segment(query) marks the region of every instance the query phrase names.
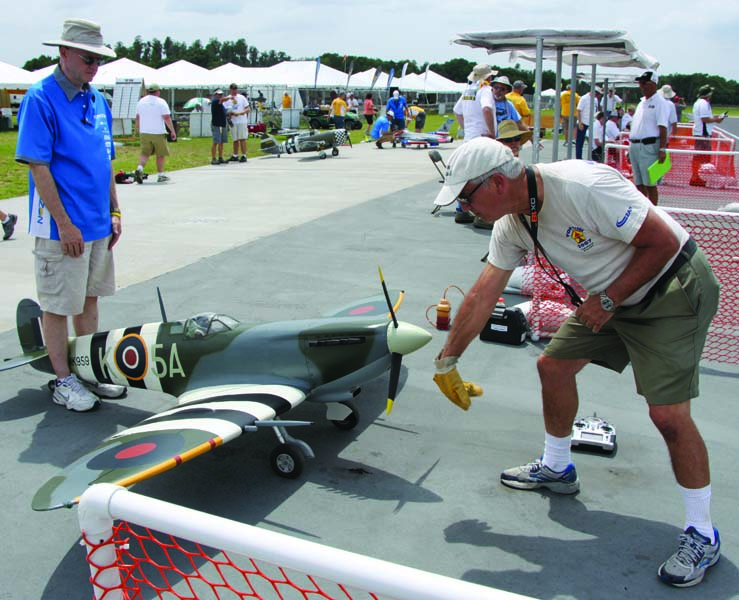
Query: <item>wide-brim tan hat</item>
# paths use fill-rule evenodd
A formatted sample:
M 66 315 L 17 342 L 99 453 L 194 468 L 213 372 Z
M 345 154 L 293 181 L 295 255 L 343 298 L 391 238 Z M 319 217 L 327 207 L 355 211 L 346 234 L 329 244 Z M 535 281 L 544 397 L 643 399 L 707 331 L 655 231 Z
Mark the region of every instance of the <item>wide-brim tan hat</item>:
M 504 120 L 498 123 L 498 133 L 496 139 L 504 143 L 507 140 L 520 136 L 520 142 L 522 145 L 529 141 L 533 136 L 533 132 L 520 130 L 517 125 L 513 120 L 507 119 L 509 120 Z
M 64 21 L 62 34 L 60 40 L 55 40 L 43 42 L 43 45 L 52 46 L 64 46 L 84 50 L 97 55 L 112 58 L 116 58 L 116 53 L 110 48 L 104 44 L 100 25 L 91 21 L 80 19 L 68 19 Z
M 486 79 L 492 75 L 497 74 L 497 70 L 492 69 L 491 65 L 484 63 L 480 63 L 476 65 L 468 76 L 468 80 L 474 82 L 481 80 Z

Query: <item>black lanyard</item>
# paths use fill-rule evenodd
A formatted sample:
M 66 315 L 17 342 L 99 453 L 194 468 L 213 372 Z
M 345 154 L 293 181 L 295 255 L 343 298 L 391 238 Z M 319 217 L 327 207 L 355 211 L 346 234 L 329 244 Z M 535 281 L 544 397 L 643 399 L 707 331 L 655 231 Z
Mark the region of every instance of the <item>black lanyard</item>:
M 538 240 L 538 212 L 537 208 L 538 200 L 537 185 L 534 170 L 529 166 L 525 167 L 528 189 L 531 224 L 527 221 L 523 214 L 518 215 L 520 220 L 529 233 L 533 241 L 535 258 L 539 265 L 549 278 L 562 285 L 570 299 L 573 306 L 579 307 L 583 302 L 576 290 L 562 279 L 556 267 L 552 264 Z M 543 256 L 549 266 L 549 270 L 542 264 L 539 253 Z

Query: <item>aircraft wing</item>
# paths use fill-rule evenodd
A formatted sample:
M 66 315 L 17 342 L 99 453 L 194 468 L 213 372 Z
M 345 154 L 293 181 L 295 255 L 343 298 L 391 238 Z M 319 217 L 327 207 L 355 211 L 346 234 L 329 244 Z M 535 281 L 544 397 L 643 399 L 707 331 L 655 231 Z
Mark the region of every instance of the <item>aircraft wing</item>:
M 357 301 L 335 309 L 328 314 L 322 316 L 329 317 L 383 316 L 390 318 L 386 300 L 384 295 L 377 295 Z M 404 292 L 401 290 L 389 290 L 390 298 L 397 298 L 393 308 L 397 312 L 404 298 Z
M 177 407 L 152 416 L 132 427 L 110 437 L 43 485 L 36 493 L 32 501 L 32 509 L 40 511 L 72 506 L 89 485 L 105 482 L 125 486 L 129 486 L 177 466 L 240 436 L 245 431 L 252 430 L 262 422 L 266 426 L 276 417 L 291 410 L 305 399 L 304 392 L 292 386 L 243 384 L 216 386 L 189 391 L 181 396 Z M 302 424 L 277 421 L 284 426 Z

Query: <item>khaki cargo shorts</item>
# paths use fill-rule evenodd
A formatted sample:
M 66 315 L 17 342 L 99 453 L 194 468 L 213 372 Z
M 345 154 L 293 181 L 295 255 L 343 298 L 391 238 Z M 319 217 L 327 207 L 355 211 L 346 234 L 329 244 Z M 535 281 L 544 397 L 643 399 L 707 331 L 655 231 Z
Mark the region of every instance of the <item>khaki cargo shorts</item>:
M 113 253 L 108 248 L 111 236 L 85 244 L 84 255 L 75 258 L 63 255 L 60 241 L 35 237 L 35 272 L 38 300 L 43 311 L 59 315 L 75 316 L 82 313 L 86 297 L 109 296 L 115 294 L 115 279 Z
M 718 307 L 719 285 L 703 253 L 698 249 L 691 259 L 681 268 L 671 280 L 661 285 L 652 298 L 633 306 L 619 307 L 613 316 L 597 334 L 578 321 L 573 314 L 560 328 L 544 351 L 544 355 L 558 359 L 589 359 L 595 364 L 620 372 L 631 362 L 638 393 L 646 398 L 648 404 L 663 405 L 680 403 L 699 396 L 699 364 L 708 329 Z
M 154 155 L 158 157 L 166 157 L 170 155 L 166 137 L 166 134 L 151 134 L 143 133 L 140 135 L 141 153 L 147 156 Z

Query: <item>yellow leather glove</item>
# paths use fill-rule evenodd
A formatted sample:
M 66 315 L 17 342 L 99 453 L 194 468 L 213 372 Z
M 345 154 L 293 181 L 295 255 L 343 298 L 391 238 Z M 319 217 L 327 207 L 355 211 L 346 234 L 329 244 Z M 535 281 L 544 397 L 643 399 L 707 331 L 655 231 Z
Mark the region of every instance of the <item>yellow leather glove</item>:
M 456 367 L 458 361 L 458 357 L 448 357 L 435 360 L 436 373 L 433 379 L 443 394 L 451 401 L 464 410 L 468 410 L 471 404 L 470 397 L 479 396 L 483 395 L 483 389 L 474 383 L 462 381 Z

